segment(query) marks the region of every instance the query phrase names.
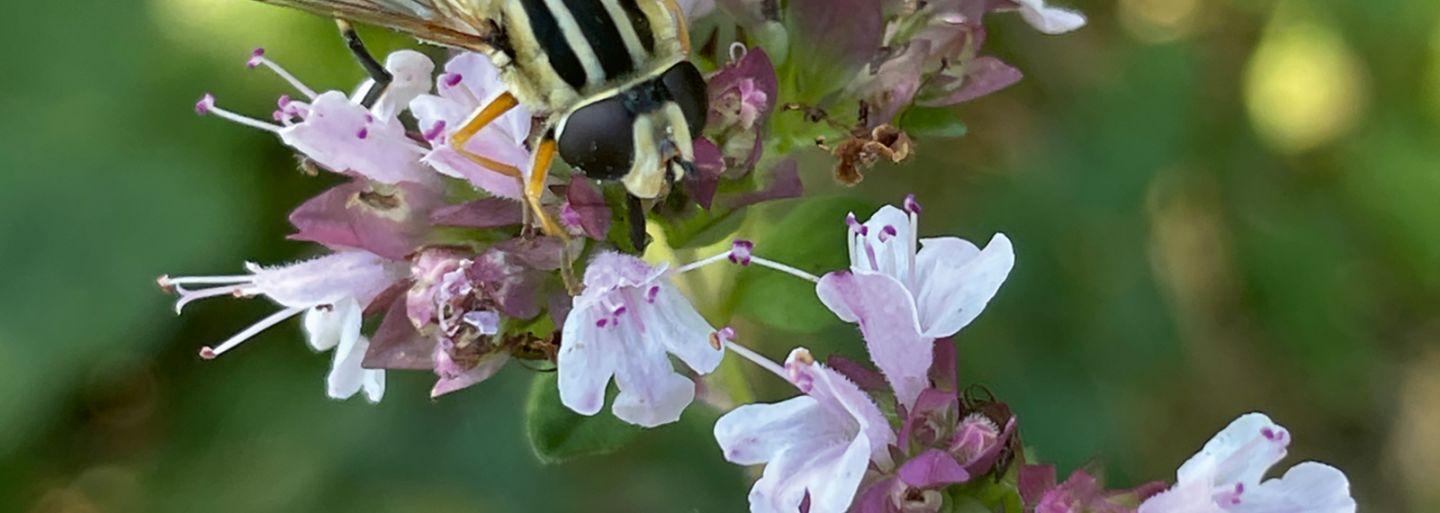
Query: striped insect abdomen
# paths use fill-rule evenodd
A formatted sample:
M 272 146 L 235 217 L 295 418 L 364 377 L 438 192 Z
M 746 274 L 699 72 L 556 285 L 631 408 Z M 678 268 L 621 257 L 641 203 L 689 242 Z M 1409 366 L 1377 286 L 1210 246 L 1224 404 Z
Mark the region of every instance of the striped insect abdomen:
M 619 86 L 637 78 L 649 76 L 682 59 L 676 24 L 659 0 L 502 0 L 499 20 L 514 54 L 513 62 L 505 74 L 519 100 L 538 112 L 562 112 L 593 95 Z

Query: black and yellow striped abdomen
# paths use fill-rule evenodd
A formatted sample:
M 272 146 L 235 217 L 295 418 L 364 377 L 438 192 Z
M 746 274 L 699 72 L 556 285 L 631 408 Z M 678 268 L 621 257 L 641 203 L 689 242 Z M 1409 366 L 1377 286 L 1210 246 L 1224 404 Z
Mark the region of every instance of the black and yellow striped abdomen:
M 676 22 L 660 0 L 494 0 L 498 9 L 497 21 L 509 46 L 508 62 L 498 62 L 504 78 L 519 101 L 538 113 L 559 115 L 593 97 L 654 75 L 683 59 Z

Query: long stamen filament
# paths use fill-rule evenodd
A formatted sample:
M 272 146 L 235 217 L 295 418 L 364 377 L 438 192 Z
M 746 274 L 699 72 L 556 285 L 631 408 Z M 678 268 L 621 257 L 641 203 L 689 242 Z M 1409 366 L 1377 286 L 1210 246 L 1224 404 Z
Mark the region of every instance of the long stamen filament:
M 239 295 L 244 293 L 245 289 L 234 286 L 224 286 L 193 290 L 188 290 L 178 285 L 174 287 L 181 297 L 175 304 L 175 310 L 177 315 L 181 314 L 184 307 L 194 301 L 212 297 L 231 295 Z
M 815 283 L 820 282 L 820 277 L 800 269 L 784 264 L 753 255 L 751 259 L 753 263 L 779 271 L 784 272 L 793 276 Z
M 788 372 L 779 364 L 747 348 L 732 341 L 725 341 L 725 347 L 742 357 L 771 372 L 787 382 L 790 382 L 790 377 Z
M 212 348 L 208 346 L 202 348 L 199 355 L 205 359 L 212 359 L 232 349 L 261 332 L 302 312 L 306 308 L 292 307 L 274 313 Z
M 278 133 L 282 127 L 232 112 L 215 105 L 212 100 L 209 104 L 205 106 L 203 113 L 217 116 L 223 119 L 243 125 L 274 133 Z
M 672 272 L 677 275 L 682 274 L 728 259 L 733 251 L 726 251 L 706 258 L 677 268 Z
M 231 284 L 244 283 L 253 281 L 254 276 L 250 275 L 231 275 L 229 276 L 187 276 L 177 277 L 163 276 L 158 280 L 162 286 L 183 285 L 226 284 Z
M 307 86 L 287 70 L 265 57 L 257 55 L 250 62 L 252 68 L 255 65 L 264 65 L 287 82 L 298 91 L 313 100 L 317 95 L 315 91 Z

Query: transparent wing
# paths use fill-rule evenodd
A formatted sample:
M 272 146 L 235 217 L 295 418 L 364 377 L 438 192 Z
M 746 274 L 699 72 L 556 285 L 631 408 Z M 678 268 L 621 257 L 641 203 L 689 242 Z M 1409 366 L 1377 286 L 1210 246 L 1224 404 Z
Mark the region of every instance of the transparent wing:
M 483 51 L 491 47 L 496 30 L 488 15 L 491 0 L 256 0 L 264 3 L 292 7 L 323 16 L 384 27 L 410 34 L 430 42 L 478 51 Z

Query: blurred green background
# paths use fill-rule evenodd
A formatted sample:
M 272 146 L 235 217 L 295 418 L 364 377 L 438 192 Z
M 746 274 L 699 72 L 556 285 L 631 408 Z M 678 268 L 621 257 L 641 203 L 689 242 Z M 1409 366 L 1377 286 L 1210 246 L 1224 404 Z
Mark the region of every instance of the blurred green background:
M 1016 243 L 1018 266 L 985 315 L 959 335 L 962 380 L 985 384 L 1019 412 L 1025 442 L 1064 470 L 1102 464 L 1113 486 L 1173 477 L 1174 469 L 1218 429 L 1244 411 L 1263 410 L 1295 433 L 1288 464 L 1314 458 L 1345 469 L 1364 511 L 1436 511 L 1440 504 L 1440 240 L 1440 5 L 1431 0 L 1328 1 L 1076 0 L 1091 25 L 1063 38 L 1038 35 L 1013 14 L 992 17 L 989 50 L 1028 73 L 1020 85 L 961 107 L 972 133 L 960 141 L 919 141 L 917 161 L 873 171 L 859 188 L 843 191 L 829 182 L 825 160 L 811 157 L 803 173 L 814 191 L 857 196 L 872 206 L 921 191 L 924 234 L 958 233 L 976 241 L 1004 230 Z M 314 254 L 311 246 L 284 241 L 287 210 L 336 180 L 300 175 L 288 150 L 267 134 L 193 114 L 192 103 L 206 90 L 237 111 L 263 116 L 286 86 L 270 74 L 243 68 L 251 47 L 261 46 L 317 88 L 347 88 L 361 78 L 327 21 L 239 0 L 21 2 L 8 7 L 1 32 L 7 72 L 0 88 L 0 412 L 0 512 L 298 512 L 743 511 L 750 476 L 723 461 L 709 433 L 717 412 L 694 406 L 681 423 L 657 430 L 616 454 L 548 468 L 536 463 L 523 439 L 521 406 L 532 372 L 513 366 L 493 381 L 436 402 L 426 398 L 431 376 L 394 372 L 383 405 L 329 401 L 321 386 L 330 357 L 310 353 L 295 322 L 269 331 L 233 355 L 208 363 L 196 358 L 196 348 L 222 339 L 271 311 L 263 301 L 215 300 L 176 317 L 152 281 L 158 274 L 223 274 L 239 270 L 242 260 L 276 263 Z M 832 323 L 791 334 L 740 318 L 762 351 L 778 359 L 793 345 L 860 354 L 854 329 Z M 778 205 L 752 214 L 746 229 L 763 237 L 792 205 Z M 784 398 L 782 383 L 755 375 L 760 399 Z M 373 30 L 365 32 L 382 51 L 410 43 Z M 838 254 L 842 230 L 837 219 L 812 227 L 833 233 Z M 740 312 L 764 311 L 765 296 L 754 293 Z

